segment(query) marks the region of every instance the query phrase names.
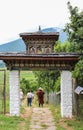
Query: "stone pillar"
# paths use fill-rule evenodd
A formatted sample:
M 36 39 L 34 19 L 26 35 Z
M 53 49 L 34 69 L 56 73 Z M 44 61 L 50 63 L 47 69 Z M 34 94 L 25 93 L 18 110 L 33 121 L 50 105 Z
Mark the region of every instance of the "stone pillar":
M 72 118 L 72 76 L 70 71 L 62 71 L 61 76 L 61 113 L 62 117 L 71 118 Z
M 20 114 L 20 94 L 19 96 L 20 82 L 19 78 L 20 76 L 19 71 L 15 70 L 11 71 L 10 72 L 10 115 L 13 116 L 19 116 Z

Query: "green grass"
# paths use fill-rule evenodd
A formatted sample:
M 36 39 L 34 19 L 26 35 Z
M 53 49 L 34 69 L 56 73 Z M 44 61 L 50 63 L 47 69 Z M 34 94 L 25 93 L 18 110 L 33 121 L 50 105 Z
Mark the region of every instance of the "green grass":
M 54 118 L 55 124 L 55 126 L 58 128 L 55 130 L 66 130 L 61 126 L 59 124 L 59 120 L 61 119 L 60 108 L 59 106 L 50 105 L 50 109 L 52 112 Z
M 20 81 L 23 77 L 24 78 L 28 80 L 32 80 L 36 78 L 35 77 L 32 71 L 20 71 Z
M 83 117 L 73 117 L 72 119 L 62 118 L 61 119 L 61 115 L 60 112 L 61 114 L 60 110 L 60 106 L 58 106 L 50 105 L 50 109 L 52 112 L 55 122 L 55 124 L 57 128 L 56 130 L 67 130 L 67 129 L 68 128 L 72 128 L 72 130 L 83 130 Z M 66 128 L 65 129 L 64 125 L 62 125 L 61 126 L 60 121 L 64 122 L 62 123 L 66 125 L 67 128 Z
M 9 116 L 9 114 L 3 115 L 4 114 L 0 114 L 0 130 L 29 130 L 30 121 L 31 117 L 31 115 L 28 117 L 26 119 L 20 116 L 19 117 L 15 116 Z M 21 113 L 24 113 L 25 111 L 26 106 L 24 105 L 25 106 L 21 106 Z
M 67 120 L 64 122 L 66 122 L 68 126 L 72 126 L 74 130 L 83 130 L 83 116 L 82 118 L 78 117 L 76 118 L 75 118 L 71 120 Z
M 2 115 L 0 115 L 0 130 L 19 130 L 18 127 L 19 129 L 19 124 L 24 120 L 20 117 L 10 117 Z
M 29 130 L 30 122 L 31 117 L 27 118 L 27 120 L 25 122 L 25 130 Z

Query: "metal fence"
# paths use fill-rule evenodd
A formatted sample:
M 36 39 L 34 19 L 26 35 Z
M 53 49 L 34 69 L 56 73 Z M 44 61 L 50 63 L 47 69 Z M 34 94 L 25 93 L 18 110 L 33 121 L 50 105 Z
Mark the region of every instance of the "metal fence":
M 60 105 L 61 100 L 60 93 L 61 92 L 55 93 L 57 92 L 51 92 L 53 93 L 49 93 L 49 104 Z M 45 94 L 45 102 L 47 102 L 48 98 L 48 94 L 46 92 Z

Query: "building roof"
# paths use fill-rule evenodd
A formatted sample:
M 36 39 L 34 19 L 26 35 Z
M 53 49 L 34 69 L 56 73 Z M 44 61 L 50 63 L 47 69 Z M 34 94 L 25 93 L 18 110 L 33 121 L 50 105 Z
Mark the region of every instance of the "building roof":
M 24 53 L 18 53 L 16 52 L 10 53 L 6 52 L 8 53 L 0 53 L 0 60 L 9 59 L 17 59 L 18 61 L 19 57 L 21 59 L 32 59 L 30 60 L 35 59 L 39 59 L 44 60 L 45 59 L 58 60 L 56 59 L 61 60 L 75 60 L 73 59 L 77 60 L 80 58 L 78 57 L 82 54 L 74 53 L 56 53 L 48 54 L 50 53 L 46 54 L 27 54 L 26 52 Z
M 27 32 L 29 33 L 26 32 L 18 34 L 20 35 L 20 38 L 21 36 L 24 41 L 25 38 L 30 39 L 39 39 L 37 38 L 41 39 L 45 39 L 43 38 L 47 39 L 46 38 L 51 39 L 55 40 L 53 39 L 58 40 L 59 36 L 59 32 L 41 32 L 43 31 L 39 28 L 40 29 L 36 32 Z
M 80 54 L 72 53 L 60 53 L 44 54 L 35 54 L 19 53 L 0 53 L 0 60 L 3 60 L 5 62 L 8 69 L 15 69 L 28 70 L 32 69 L 30 70 L 34 69 L 32 70 L 39 70 L 43 69 L 44 71 L 44 69 L 49 70 L 53 70 L 57 69 L 61 70 L 68 69 L 66 70 L 73 69 L 75 65 L 79 60 Z

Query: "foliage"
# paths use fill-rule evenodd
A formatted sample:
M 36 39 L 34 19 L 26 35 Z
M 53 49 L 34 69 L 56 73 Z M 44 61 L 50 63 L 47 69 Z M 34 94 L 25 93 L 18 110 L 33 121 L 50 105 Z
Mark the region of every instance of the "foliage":
M 74 70 L 73 73 L 73 77 L 77 78 L 78 80 L 79 85 L 82 86 L 83 86 L 83 60 L 80 60 L 76 65 Z
M 33 79 L 34 80 L 30 80 L 29 82 L 30 86 L 30 90 L 32 91 L 36 91 L 38 87 L 37 86 L 37 81 Z
M 57 41 L 54 47 L 54 52 L 63 52 L 62 45 L 60 41 Z
M 34 72 L 35 75 L 37 79 L 38 83 L 38 87 L 42 87 L 49 93 L 51 91 L 53 91 L 53 93 L 56 89 L 55 83 L 57 79 L 60 74 L 59 71 L 39 71 L 37 72 L 38 71 Z
M 63 52 L 75 52 L 76 50 L 76 45 L 78 44 L 74 43 L 70 43 L 69 41 L 64 42 L 63 44 L 59 41 L 55 43 L 57 44 L 54 46 L 54 52 L 60 52 L 58 53 Z
M 59 40 L 57 43 L 56 41 L 56 45 L 54 47 L 54 52 L 60 52 L 58 53 L 63 52 L 79 52 L 79 47 L 77 43 L 75 42 L 71 42 L 67 41 L 62 44 Z
M 30 81 L 24 78 L 20 81 L 21 88 L 24 94 L 24 95 L 28 93 L 27 92 L 28 90 L 32 91 L 36 91 L 37 89 L 37 85 L 36 81 L 32 80 L 33 81 Z
M 60 92 L 60 85 L 61 77 L 59 76 L 56 81 L 55 84 L 57 93 L 59 90 Z
M 70 23 L 67 23 L 64 30 L 67 34 L 68 35 L 68 39 L 70 42 L 77 43 L 77 48 L 78 52 L 83 52 L 83 11 L 79 12 L 78 7 L 74 7 L 74 9 L 71 5 L 69 1 L 68 4 L 67 2 L 68 8 L 70 12 L 70 16 L 69 20 L 70 18 Z
M 67 51 L 70 52 L 78 52 L 78 47 L 77 43 L 71 42 L 69 42 L 67 47 Z
M 24 94 L 26 94 L 28 90 L 35 91 L 37 90 L 37 82 L 33 72 L 31 71 L 21 71 L 20 76 L 20 80 L 21 78 L 20 82 L 22 91 L 23 89 Z
M 27 92 L 30 88 L 29 81 L 24 78 L 20 81 L 21 88 L 24 94 L 28 93 Z

